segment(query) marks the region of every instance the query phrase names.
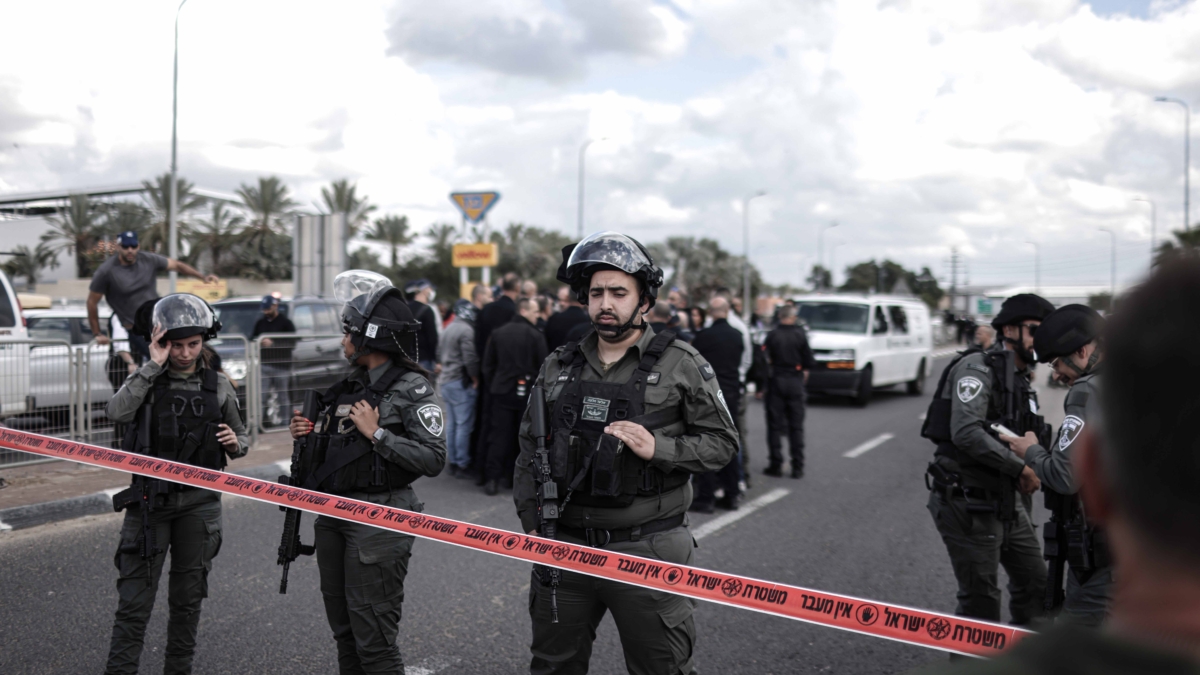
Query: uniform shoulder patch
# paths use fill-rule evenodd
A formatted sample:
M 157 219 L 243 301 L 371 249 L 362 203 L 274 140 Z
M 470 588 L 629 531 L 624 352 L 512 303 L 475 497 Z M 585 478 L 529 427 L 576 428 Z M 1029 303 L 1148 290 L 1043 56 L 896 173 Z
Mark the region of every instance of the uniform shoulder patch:
M 977 397 L 984 388 L 983 383 L 975 377 L 968 376 L 958 380 L 956 387 L 956 392 L 960 401 L 966 403 Z
M 712 380 L 715 376 L 715 372 L 710 363 L 702 362 L 696 364 L 704 380 Z
M 992 371 L 985 365 L 973 363 L 966 363 L 965 368 L 978 371 L 986 374 L 990 376 Z
M 440 436 L 444 427 L 443 413 L 441 407 L 435 404 L 428 404 L 418 409 L 417 416 L 421 423 L 429 433 L 435 436 Z
M 1079 436 L 1085 426 L 1085 421 L 1075 415 L 1070 415 L 1064 418 L 1060 430 L 1058 448 L 1059 451 L 1065 451 Z

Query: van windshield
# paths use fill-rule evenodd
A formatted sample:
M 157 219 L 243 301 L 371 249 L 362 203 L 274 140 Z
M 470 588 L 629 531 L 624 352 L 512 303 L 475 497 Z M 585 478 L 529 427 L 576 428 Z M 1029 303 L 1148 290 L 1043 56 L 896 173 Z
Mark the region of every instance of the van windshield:
M 868 321 L 868 307 L 864 305 L 832 302 L 804 302 L 796 304 L 800 318 L 810 330 L 859 334 L 866 334 Z

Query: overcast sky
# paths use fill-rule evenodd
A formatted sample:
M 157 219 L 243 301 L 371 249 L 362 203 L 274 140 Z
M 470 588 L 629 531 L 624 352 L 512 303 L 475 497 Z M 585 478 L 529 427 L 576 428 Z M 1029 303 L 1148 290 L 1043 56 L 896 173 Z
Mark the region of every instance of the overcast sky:
M 1116 233 L 1119 278 L 1130 282 L 1146 271 L 1150 246 L 1149 198 L 1158 203 L 1158 237 L 1182 225 L 1183 108 L 1152 101 L 1159 94 L 1200 103 L 1200 9 L 1195 2 L 1112 0 L 472 0 L 349 2 L 190 0 L 180 14 L 179 166 L 181 174 L 203 187 L 228 191 L 261 175 L 279 174 L 305 204 L 319 200 L 320 185 L 348 176 L 386 212 L 403 213 L 420 226 L 459 219 L 446 195 L 455 190 L 493 189 L 504 195 L 490 218 L 495 226 L 514 221 L 575 232 L 578 147 L 588 138 L 606 137 L 588 150 L 586 229 L 617 229 L 649 242 L 678 234 L 714 237 L 736 253 L 742 250 L 742 197 L 760 189 L 769 192 L 751 206 L 751 256 L 771 282 L 797 284 L 817 258 L 817 228 L 838 221 L 824 238 L 827 264 L 886 257 L 943 275 L 952 245 L 965 255 L 971 283 L 1033 282 L 1033 241 L 1040 244 L 1043 284 L 1109 283 L 1109 227 Z M 136 182 L 169 168 L 173 1 L 146 2 L 5 2 L 0 10 L 0 194 Z

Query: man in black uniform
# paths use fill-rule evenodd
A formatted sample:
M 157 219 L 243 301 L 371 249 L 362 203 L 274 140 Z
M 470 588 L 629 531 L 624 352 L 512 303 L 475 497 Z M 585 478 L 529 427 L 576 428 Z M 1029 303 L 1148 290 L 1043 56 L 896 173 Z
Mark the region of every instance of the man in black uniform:
M 385 278 L 373 272 L 350 270 L 334 278 L 335 298 L 346 303 L 343 312 L 343 352 L 355 371 L 321 395 L 322 410 L 315 421 L 295 415 L 289 427 L 295 440 L 312 434 L 298 460 L 298 474 L 292 481 L 304 488 L 408 510 L 421 511 L 423 506 L 410 485 L 420 477 L 437 475 L 445 464 L 444 418 L 441 404 L 427 373 L 415 361 L 418 326 L 401 293 Z M 404 584 L 414 539 L 410 535 L 320 515 L 315 522 L 315 546 L 327 619 L 337 644 L 339 673 L 405 673 L 403 659 L 396 644 L 404 594 Z
M 700 355 L 707 360 L 715 372 L 721 395 L 732 416 L 736 419 L 741 405 L 741 397 L 738 370 L 742 361 L 743 341 L 741 333 L 729 325 L 727 318 L 730 310 L 730 304 L 725 298 L 718 296 L 710 301 L 709 308 L 712 324 L 693 339 L 692 345 Z M 706 513 L 712 513 L 715 505 L 728 510 L 737 509 L 739 472 L 736 458 L 719 471 L 700 474 L 696 477 L 696 496 L 691 510 Z M 719 486 L 724 492 L 724 496 L 717 500 L 714 492 Z
M 502 277 L 500 283 L 501 294 L 493 301 L 484 306 L 477 315 L 475 326 L 476 353 L 481 356 L 485 354 L 487 343 L 493 331 L 510 322 L 516 313 L 516 301 L 520 296 L 520 279 L 515 273 L 509 272 Z M 481 372 L 476 412 L 477 425 L 472 437 L 472 468 L 476 474 L 476 484 L 481 486 L 486 484 L 486 466 L 490 428 L 490 404 L 486 376 Z
M 551 316 L 547 321 L 545 332 L 548 350 L 553 351 L 569 341 L 568 335 L 577 327 L 590 328 L 590 323 L 585 310 L 573 293 L 567 293 L 564 303 L 565 307 L 559 312 Z
M 779 310 L 779 326 L 768 333 L 764 346 L 769 372 L 767 398 L 769 465 L 762 471 L 767 476 L 781 477 L 783 462 L 781 436 L 786 429 L 788 436 L 791 459 L 791 477 L 797 479 L 804 475 L 804 447 L 805 385 L 815 360 L 804 329 L 797 324 L 796 307 L 784 305 Z
M 261 353 L 264 412 L 264 421 L 271 426 L 284 426 L 291 417 L 290 392 L 291 387 L 292 355 L 296 341 L 284 338 L 263 338 L 261 342 Z M 251 340 L 257 339 L 260 335 L 280 333 L 296 333 L 296 328 L 292 321 L 279 311 L 280 298 L 269 294 L 261 300 L 262 315 L 256 322 L 252 331 Z M 273 397 L 275 405 L 270 405 Z
M 663 275 L 639 242 L 618 233 L 602 231 L 565 250 L 557 278 L 572 287 L 581 301 L 586 300 L 595 331 L 579 343 L 570 343 L 546 358 L 537 385 L 547 388 L 550 451 L 537 453 L 529 410 L 521 425 L 521 453 L 516 466 L 514 499 L 524 532 L 550 534 L 537 495 L 556 491 L 561 504 L 556 528 L 558 540 L 686 565 L 692 562 L 694 543 L 685 521 L 692 494 L 689 476 L 727 466 L 737 450 L 734 422 L 722 400 L 713 369 L 690 345 L 675 339 L 673 333 L 653 334 L 642 317 L 653 303 Z M 627 668 L 633 673 L 686 674 L 694 672 L 693 601 L 683 597 L 537 565 L 531 581 L 530 611 L 533 625 L 531 674 L 586 673 L 598 624 L 610 610 L 620 633 Z
M 536 375 L 548 353 L 544 336 L 534 325 L 539 311 L 537 298 L 522 298 L 517 303 L 517 313 L 509 323 L 493 332 L 486 349 L 481 369 L 488 384 L 490 430 L 486 439 L 488 449 L 485 470 L 485 492 L 489 495 L 497 494 L 501 482 L 511 485 L 514 464 L 518 451 L 518 433 L 521 419 Z
M 431 373 L 435 372 L 440 324 L 436 311 L 433 306 L 436 294 L 433 284 L 426 279 L 419 279 L 408 284 L 405 288 L 408 306 L 416 321 L 420 323 L 417 335 L 417 363 Z

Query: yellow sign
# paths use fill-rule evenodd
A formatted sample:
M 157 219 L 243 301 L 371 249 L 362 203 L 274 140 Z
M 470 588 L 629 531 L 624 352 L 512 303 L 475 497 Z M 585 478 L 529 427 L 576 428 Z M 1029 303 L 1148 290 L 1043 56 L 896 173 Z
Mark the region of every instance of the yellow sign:
M 207 283 L 200 280 L 190 279 L 178 279 L 176 282 L 176 291 L 180 293 L 188 293 L 193 294 L 209 302 L 220 300 L 228 296 L 227 280 L 220 280 L 214 283 Z
M 449 196 L 463 214 L 466 219 L 476 223 L 483 219 L 492 206 L 499 200 L 500 195 L 496 192 L 481 192 L 479 193 L 453 193 Z
M 471 300 L 471 295 L 474 289 L 480 282 L 469 281 L 460 285 L 460 299 Z
M 494 243 L 485 243 L 483 244 L 454 244 L 452 251 L 452 264 L 456 267 L 492 267 L 498 265 L 498 245 Z

